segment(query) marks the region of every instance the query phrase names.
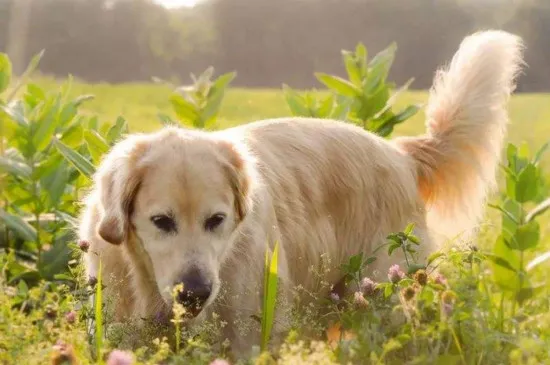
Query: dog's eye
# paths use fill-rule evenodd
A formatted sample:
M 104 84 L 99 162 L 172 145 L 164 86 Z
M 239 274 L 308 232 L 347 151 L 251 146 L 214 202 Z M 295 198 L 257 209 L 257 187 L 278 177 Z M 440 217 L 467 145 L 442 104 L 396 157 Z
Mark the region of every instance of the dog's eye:
M 170 217 L 166 215 L 157 215 L 152 217 L 151 216 L 151 220 L 154 225 L 159 229 L 167 233 L 176 232 L 176 224 L 173 218 Z
M 208 231 L 212 231 L 214 230 L 222 224 L 225 218 L 225 214 L 221 213 L 216 213 L 207 219 L 204 224 L 204 229 Z

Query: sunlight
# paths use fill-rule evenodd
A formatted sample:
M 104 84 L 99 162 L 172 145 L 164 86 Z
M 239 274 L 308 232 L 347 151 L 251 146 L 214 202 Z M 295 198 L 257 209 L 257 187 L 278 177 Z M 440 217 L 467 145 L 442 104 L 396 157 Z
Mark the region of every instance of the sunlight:
M 196 5 L 200 0 L 153 0 L 157 3 L 167 8 L 188 7 L 192 7 Z

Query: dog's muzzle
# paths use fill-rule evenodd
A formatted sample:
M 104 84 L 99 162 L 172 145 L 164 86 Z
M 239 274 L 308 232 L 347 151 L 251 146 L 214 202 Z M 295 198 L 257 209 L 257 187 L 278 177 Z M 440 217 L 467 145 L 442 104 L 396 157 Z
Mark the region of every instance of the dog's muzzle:
M 186 310 L 192 317 L 196 317 L 201 311 L 211 295 L 212 291 L 212 282 L 204 277 L 198 270 L 191 270 L 182 276 L 176 285 L 183 284 L 183 289 L 177 292 L 176 298 L 176 302 L 184 306 Z

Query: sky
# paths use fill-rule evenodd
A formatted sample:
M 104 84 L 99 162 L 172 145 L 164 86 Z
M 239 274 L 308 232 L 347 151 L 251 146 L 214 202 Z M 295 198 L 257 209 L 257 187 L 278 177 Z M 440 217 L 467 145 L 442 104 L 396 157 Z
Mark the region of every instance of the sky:
M 184 6 L 191 7 L 195 5 L 199 0 L 154 0 L 155 2 L 164 6 L 168 8 L 174 8 Z

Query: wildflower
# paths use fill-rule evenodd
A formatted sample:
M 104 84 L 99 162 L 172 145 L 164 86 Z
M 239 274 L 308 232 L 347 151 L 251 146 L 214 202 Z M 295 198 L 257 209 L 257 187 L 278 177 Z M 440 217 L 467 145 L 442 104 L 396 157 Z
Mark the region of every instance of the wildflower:
M 367 277 L 365 277 L 361 282 L 360 287 L 362 292 L 365 296 L 369 296 L 373 295 L 376 289 L 376 284 L 374 281 Z
M 425 270 L 419 269 L 421 270 L 416 271 L 415 275 L 414 276 L 415 281 L 422 286 L 424 286 L 427 284 L 428 278 L 427 274 Z
M 76 317 L 77 315 L 75 311 L 71 310 L 70 312 L 66 313 L 65 318 L 65 320 L 68 322 L 66 323 L 72 324 L 76 321 Z
M 357 291 L 354 295 L 354 302 L 355 306 L 359 308 L 366 309 L 368 306 L 368 302 L 364 297 L 362 292 Z
M 107 365 L 130 365 L 134 363 L 134 358 L 132 354 L 131 353 L 119 350 L 113 350 L 109 355 L 109 356 L 107 360 Z
M 90 245 L 89 241 L 84 240 L 80 240 L 78 243 L 79 248 L 84 252 L 87 253 L 90 246 Z
M 60 340 L 53 346 L 53 351 L 51 357 L 51 365 L 77 365 L 77 360 L 74 353 L 72 346 L 67 344 Z
M 435 276 L 434 281 L 437 285 L 447 286 L 447 279 L 441 274 L 439 273 Z
M 53 305 L 49 304 L 47 305 L 46 306 L 44 312 L 46 318 L 49 319 L 54 320 L 57 316 L 57 311 L 55 307 Z
M 227 361 L 223 359 L 216 359 L 209 364 L 211 365 L 229 365 L 231 364 Z
M 338 294 L 333 292 L 333 293 L 330 294 L 330 298 L 333 302 L 337 302 L 341 299 L 340 298 Z
M 404 273 L 400 268 L 399 265 L 396 264 L 391 266 L 388 272 L 388 277 L 390 281 L 391 282 L 395 284 L 399 282 L 400 280 L 404 278 L 405 274 Z
M 414 287 L 413 286 L 409 286 L 405 288 L 402 291 L 403 298 L 407 301 L 408 301 L 412 300 L 415 296 L 416 295 L 416 291 Z
M 456 295 L 452 292 L 448 290 L 447 290 L 441 294 L 441 310 L 442 314 L 446 317 L 448 317 L 452 314 L 454 307 L 454 302 L 456 298 Z

